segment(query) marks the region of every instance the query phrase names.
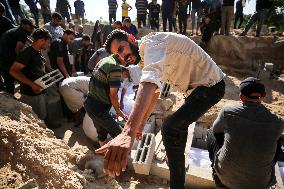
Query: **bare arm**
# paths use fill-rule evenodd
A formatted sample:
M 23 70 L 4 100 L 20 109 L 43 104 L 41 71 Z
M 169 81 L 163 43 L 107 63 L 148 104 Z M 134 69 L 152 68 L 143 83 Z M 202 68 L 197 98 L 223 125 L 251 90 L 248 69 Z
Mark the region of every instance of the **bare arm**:
M 59 69 L 63 74 L 65 78 L 66 78 L 70 77 L 66 68 L 64 64 L 63 57 L 57 57 L 57 64 Z
M 9 71 L 10 75 L 11 75 L 17 80 L 22 83 L 27 85 L 31 87 L 33 91 L 34 92 L 38 94 L 39 93 L 43 90 L 42 88 L 30 80 L 21 72 L 22 70 L 25 66 L 26 65 L 16 62 L 14 62 Z
M 112 105 L 114 108 L 116 112 L 117 116 L 121 116 L 126 122 L 128 118 L 122 111 L 121 112 L 119 101 L 117 91 L 119 90 L 116 88 L 110 88 L 109 96 L 111 101 Z
M 23 43 L 20 41 L 19 40 L 16 44 L 15 50 L 16 54 L 18 54 L 22 51 L 24 47 L 24 43 Z
M 121 96 L 120 101 L 120 108 L 123 109 L 124 107 L 123 100 L 126 93 L 126 89 L 124 88 L 122 88 Z

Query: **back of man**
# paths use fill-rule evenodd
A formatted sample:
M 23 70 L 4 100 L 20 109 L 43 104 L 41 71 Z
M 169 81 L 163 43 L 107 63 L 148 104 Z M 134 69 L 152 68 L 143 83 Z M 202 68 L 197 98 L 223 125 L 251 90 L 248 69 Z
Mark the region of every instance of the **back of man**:
M 75 14 L 81 17 L 84 17 L 85 9 L 84 10 L 85 5 L 83 1 L 79 0 L 78 0 L 74 2 L 75 12 Z
M 248 102 L 247 102 L 242 105 L 228 106 L 224 107 L 219 116 L 224 129 L 225 136 L 224 140 L 224 144 L 217 154 L 214 167 L 218 176 L 223 184 L 232 189 L 238 188 L 245 189 L 249 189 L 253 188 L 262 189 L 268 188 L 275 178 L 274 172 L 273 172 L 275 163 L 274 159 L 278 140 L 282 133 L 284 128 L 284 122 L 278 117 L 262 105 Z M 218 128 L 214 125 L 212 130 L 218 132 Z

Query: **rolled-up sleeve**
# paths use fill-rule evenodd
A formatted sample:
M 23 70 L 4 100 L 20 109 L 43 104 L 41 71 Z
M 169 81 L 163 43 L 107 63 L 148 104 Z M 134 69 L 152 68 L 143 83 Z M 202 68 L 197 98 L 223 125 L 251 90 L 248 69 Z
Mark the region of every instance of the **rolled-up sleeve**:
M 165 59 L 166 54 L 166 50 L 165 48 L 160 46 L 161 45 L 151 45 L 151 41 L 147 44 L 143 44 L 140 46 L 141 50 L 141 54 L 142 60 L 144 63 L 144 67 L 142 71 L 142 76 L 140 80 L 140 82 L 149 82 L 154 84 L 157 85 L 158 89 L 161 90 L 161 80 L 163 73 L 163 63 Z

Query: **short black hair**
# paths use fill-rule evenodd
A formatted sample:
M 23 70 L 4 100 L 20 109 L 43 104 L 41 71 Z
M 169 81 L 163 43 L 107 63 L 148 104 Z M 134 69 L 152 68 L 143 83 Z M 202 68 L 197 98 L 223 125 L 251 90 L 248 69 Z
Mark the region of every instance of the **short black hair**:
M 73 30 L 67 29 L 64 31 L 64 34 L 70 35 L 74 35 L 75 37 L 75 32 Z
M 51 16 L 52 19 L 56 19 L 63 20 L 63 18 L 61 14 L 57 12 L 54 12 Z
M 90 36 L 88 35 L 83 35 L 82 38 L 82 40 L 89 41 L 91 40 Z
M 104 44 L 104 46 L 107 52 L 110 53 L 111 53 L 111 45 L 112 41 L 116 39 L 116 40 L 121 41 L 128 41 L 128 35 L 130 35 L 126 32 L 122 30 L 118 29 L 114 30 L 108 35 L 106 40 Z
M 5 7 L 1 2 L 0 4 L 0 12 L 1 14 L 5 12 Z
M 115 21 L 114 24 L 122 26 L 122 25 L 121 21 Z
M 123 22 L 130 23 L 131 23 L 131 19 L 129 18 L 125 18 Z
M 52 39 L 52 37 L 48 30 L 47 30 L 43 28 L 38 28 L 40 29 L 36 29 L 32 34 L 33 40 L 36 41 L 40 39 L 46 39 L 44 40 Z

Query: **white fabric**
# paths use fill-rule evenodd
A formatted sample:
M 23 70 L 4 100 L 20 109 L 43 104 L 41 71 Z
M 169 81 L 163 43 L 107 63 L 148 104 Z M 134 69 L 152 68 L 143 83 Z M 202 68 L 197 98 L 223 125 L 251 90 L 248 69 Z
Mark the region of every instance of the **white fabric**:
M 193 41 L 187 37 L 179 34 L 168 32 L 159 32 L 155 33 L 150 33 L 141 39 L 140 52 L 141 59 L 144 63 L 144 67 L 142 71 L 142 76 L 140 82 L 148 82 L 156 84 L 161 91 L 161 82 L 168 82 L 174 88 L 184 93 L 188 93 L 188 91 L 199 86 L 205 86 L 210 87 L 222 80 L 225 75 L 208 54 Z
M 129 79 L 125 79 L 124 82 L 124 87 L 122 87 L 126 89 L 131 85 L 129 84 L 133 84 L 133 86 L 135 86 L 139 85 L 140 80 L 142 75 L 142 68 L 140 66 L 136 65 L 131 65 L 127 67 L 128 71 L 129 69 L 130 77 L 132 81 L 130 83 Z
M 93 141 L 98 141 L 97 137 L 98 135 L 95 127 L 94 126 L 92 119 L 89 117 L 87 113 L 86 112 L 83 122 L 83 127 L 82 125 L 84 132 L 88 138 L 89 138 Z
M 64 79 L 62 83 L 60 84 L 59 89 L 60 92 L 63 97 L 65 102 L 67 106 L 72 112 L 76 112 L 82 108 L 85 97 L 86 96 L 88 92 L 88 88 L 90 79 L 90 77 L 84 76 L 80 76 L 76 77 L 72 77 Z

